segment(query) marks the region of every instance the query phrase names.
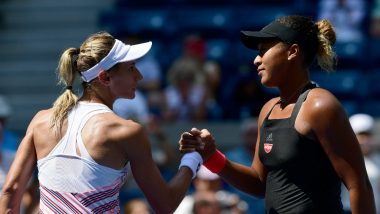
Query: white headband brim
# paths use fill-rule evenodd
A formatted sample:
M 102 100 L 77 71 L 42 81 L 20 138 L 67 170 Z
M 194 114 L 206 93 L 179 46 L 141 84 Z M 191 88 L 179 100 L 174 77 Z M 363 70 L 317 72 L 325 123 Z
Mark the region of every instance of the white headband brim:
M 83 81 L 89 82 L 97 77 L 100 71 L 107 70 L 111 68 L 115 65 L 122 62 L 126 62 L 135 60 L 143 56 L 151 49 L 152 43 L 151 41 L 134 45 L 127 45 L 119 40 L 115 39 L 115 43 L 109 53 L 101 61 L 91 68 L 81 73 Z

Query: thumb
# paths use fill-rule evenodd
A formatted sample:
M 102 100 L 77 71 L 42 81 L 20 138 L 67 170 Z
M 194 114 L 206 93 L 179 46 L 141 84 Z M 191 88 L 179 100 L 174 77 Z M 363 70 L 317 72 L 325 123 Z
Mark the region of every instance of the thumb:
M 201 137 L 202 131 L 194 127 L 194 128 L 191 129 L 191 133 L 194 137 L 195 135 L 195 137 L 197 141 L 197 142 L 201 143 L 199 145 L 199 149 L 203 150 L 205 146 L 205 145 L 204 141 L 203 143 Z
M 201 135 L 201 131 L 198 129 L 194 127 L 191 129 L 191 134 L 195 135 L 196 136 L 200 136 Z

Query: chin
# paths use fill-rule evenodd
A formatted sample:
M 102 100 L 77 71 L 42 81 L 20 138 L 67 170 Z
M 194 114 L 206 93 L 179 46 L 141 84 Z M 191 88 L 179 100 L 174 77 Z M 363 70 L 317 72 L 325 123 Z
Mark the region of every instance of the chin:
M 278 86 L 272 81 L 269 80 L 271 79 L 263 78 L 261 80 L 261 84 L 266 87 L 270 88 L 274 88 Z
M 119 96 L 120 98 L 129 99 L 134 99 L 135 98 L 135 94 L 123 94 Z
M 270 87 L 270 82 L 265 79 L 266 78 L 261 78 L 261 84 L 266 87 Z
M 269 82 L 261 82 L 264 87 L 271 88 L 277 88 L 278 86 Z

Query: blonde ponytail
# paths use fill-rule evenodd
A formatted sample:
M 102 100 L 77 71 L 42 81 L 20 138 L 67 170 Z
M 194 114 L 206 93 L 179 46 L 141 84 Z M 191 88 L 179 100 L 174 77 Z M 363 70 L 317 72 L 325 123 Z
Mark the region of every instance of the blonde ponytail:
M 336 59 L 336 54 L 333 50 L 332 46 L 335 44 L 336 40 L 336 35 L 334 30 L 331 24 L 328 20 L 325 19 L 320 21 L 316 22 L 316 24 L 318 28 L 318 36 L 319 44 L 317 54 L 317 59 L 319 66 L 323 69 L 327 71 L 334 71 L 335 69 L 337 60 Z
M 61 56 L 58 67 L 58 71 L 59 83 L 63 84 L 66 87 L 64 91 L 53 104 L 53 115 L 51 119 L 51 127 L 60 134 L 63 123 L 69 112 L 75 105 L 78 99 L 71 89 L 75 80 L 77 74 L 87 70 L 95 65 L 103 59 L 109 52 L 113 46 L 115 39 L 108 33 L 103 31 L 90 35 L 82 44 L 80 49 L 72 48 L 67 49 Z M 87 88 L 87 83 L 82 84 Z
M 67 116 L 69 111 L 74 107 L 76 103 L 78 98 L 73 92 L 71 88 L 74 82 L 76 75 L 77 71 L 76 66 L 76 59 L 72 59 L 79 54 L 79 50 L 75 48 L 68 48 L 62 55 L 60 59 L 58 67 L 58 71 L 59 83 L 63 84 L 66 87 L 64 92 L 57 98 L 53 105 L 53 115 L 51 121 L 52 128 L 59 133 L 61 130 L 64 120 Z

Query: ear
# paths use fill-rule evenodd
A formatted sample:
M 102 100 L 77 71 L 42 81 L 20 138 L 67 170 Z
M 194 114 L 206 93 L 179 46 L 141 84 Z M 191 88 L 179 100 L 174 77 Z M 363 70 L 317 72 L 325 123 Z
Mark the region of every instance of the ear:
M 103 84 L 104 85 L 108 85 L 110 81 L 109 74 L 107 71 L 103 70 L 99 72 L 98 75 L 99 82 Z
M 288 52 L 288 60 L 291 60 L 295 58 L 300 56 L 300 48 L 298 44 L 293 44 L 289 47 Z

